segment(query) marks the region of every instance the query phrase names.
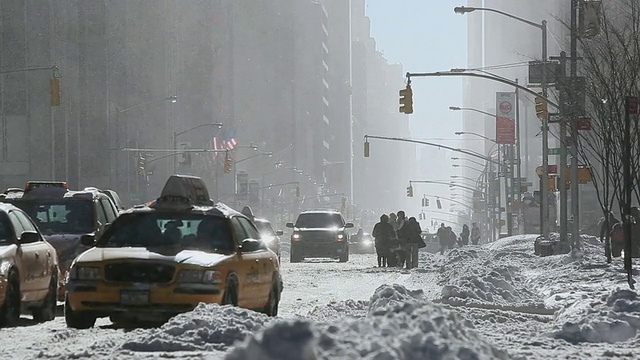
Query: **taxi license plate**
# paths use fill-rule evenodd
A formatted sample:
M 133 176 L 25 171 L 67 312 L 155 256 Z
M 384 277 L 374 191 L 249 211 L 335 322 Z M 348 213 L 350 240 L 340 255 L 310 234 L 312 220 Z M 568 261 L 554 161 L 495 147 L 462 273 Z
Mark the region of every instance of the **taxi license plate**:
M 122 305 L 141 305 L 149 303 L 149 291 L 129 290 L 122 290 L 120 296 L 120 301 Z

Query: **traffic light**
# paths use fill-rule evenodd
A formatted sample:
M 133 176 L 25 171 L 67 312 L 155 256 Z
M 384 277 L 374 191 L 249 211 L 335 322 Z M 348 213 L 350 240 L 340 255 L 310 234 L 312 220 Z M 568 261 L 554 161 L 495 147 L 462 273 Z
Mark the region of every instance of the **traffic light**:
M 399 102 L 401 106 L 400 105 L 399 111 L 402 113 L 408 114 L 412 114 L 413 112 L 413 107 L 412 90 L 410 85 L 407 85 L 406 88 L 399 91 L 400 100 Z
M 224 166 L 224 172 L 227 174 L 231 173 L 232 163 L 231 159 L 229 156 L 228 152 L 227 152 L 225 157 Z
M 146 160 L 146 156 L 144 153 L 140 153 L 138 154 L 137 165 L 137 170 L 140 175 L 144 175 L 145 174 Z
M 50 80 L 50 98 L 51 106 L 54 107 L 60 106 L 61 102 L 60 85 L 60 79 L 55 77 Z
M 300 197 L 301 193 L 300 187 L 298 184 L 296 187 L 296 197 Z
M 429 205 L 429 199 L 425 196 L 424 198 L 423 196 L 422 202 L 422 206 L 424 207 L 428 207 Z
M 364 157 L 369 157 L 370 155 L 370 143 L 367 141 L 365 141 L 364 146 Z
M 442 209 L 442 205 L 440 199 L 438 199 L 436 200 L 437 206 L 438 209 Z
M 408 197 L 413 197 L 413 189 L 412 185 L 410 185 L 406 188 L 407 196 Z
M 537 117 L 542 120 L 548 118 L 548 105 L 546 99 L 545 99 L 541 97 L 536 97 L 535 100 L 535 108 Z

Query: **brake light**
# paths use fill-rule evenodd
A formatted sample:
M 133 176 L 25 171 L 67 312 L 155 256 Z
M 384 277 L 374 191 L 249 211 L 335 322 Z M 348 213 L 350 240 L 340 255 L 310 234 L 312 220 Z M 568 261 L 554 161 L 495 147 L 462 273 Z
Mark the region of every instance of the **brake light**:
M 301 235 L 298 233 L 293 233 L 292 236 L 292 241 L 299 241 L 301 239 Z
M 344 234 L 338 234 L 336 238 L 336 241 L 340 242 L 344 241 Z

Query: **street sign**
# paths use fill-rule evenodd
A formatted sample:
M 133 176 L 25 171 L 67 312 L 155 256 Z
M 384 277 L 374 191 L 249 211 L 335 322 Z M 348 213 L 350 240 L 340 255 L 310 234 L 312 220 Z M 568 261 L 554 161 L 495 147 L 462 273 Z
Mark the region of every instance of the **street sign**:
M 559 113 L 549 113 L 549 117 L 548 122 L 551 123 L 560 123 L 561 119 L 561 117 Z
M 560 152 L 561 148 L 549 148 L 548 150 L 548 154 L 551 155 L 560 155 Z
M 543 166 L 538 166 L 535 171 L 538 176 L 542 176 L 544 174 L 544 170 Z
M 592 129 L 591 124 L 591 119 L 587 117 L 581 117 L 577 119 L 577 130 L 590 130 Z
M 547 61 L 545 66 L 542 61 L 529 61 L 529 84 L 533 85 L 537 85 L 542 83 L 542 79 L 543 71 L 546 67 L 546 84 L 551 84 L 556 83 L 556 80 L 561 74 L 560 62 L 551 61 Z

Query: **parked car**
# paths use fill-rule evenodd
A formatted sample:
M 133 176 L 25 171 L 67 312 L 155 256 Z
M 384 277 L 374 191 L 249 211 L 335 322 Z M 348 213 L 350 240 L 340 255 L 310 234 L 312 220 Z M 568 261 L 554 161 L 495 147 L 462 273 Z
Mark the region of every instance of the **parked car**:
M 298 217 L 295 223 L 287 223 L 286 226 L 293 229 L 291 237 L 290 260 L 293 263 L 303 261 L 306 257 L 317 258 L 337 258 L 341 262 L 347 262 L 349 259 L 349 236 L 345 229 L 353 228 L 353 224 L 345 222 L 340 212 L 336 211 L 320 210 L 302 212 Z
M 283 235 L 283 230 L 277 230 L 275 232 L 271 224 L 268 220 L 260 218 L 254 218 L 253 221 L 257 228 L 263 241 L 264 241 L 269 249 L 273 251 L 278 256 L 279 261 L 281 257 L 281 241 L 280 236 Z
M 148 205 L 140 205 L 126 211 L 98 238 L 90 234 L 82 236 L 83 244 L 93 247 L 79 255 L 72 263 L 66 285 L 65 308 L 65 322 L 71 328 L 88 328 L 93 326 L 98 317 L 109 317 L 115 325 L 163 322 L 180 313 L 191 311 L 201 302 L 233 305 L 260 311 L 272 316 L 277 315 L 282 287 L 278 258 L 267 248 L 254 224 L 245 216 L 223 204 L 213 204 L 203 181 L 197 177 L 174 175 L 169 178 L 159 198 Z
M 90 188 L 80 191 L 69 191 L 65 182 L 38 181 L 29 181 L 23 190 L 17 189 L 8 189 L 2 201 L 13 204 L 23 210 L 35 222 L 47 241 L 56 249 L 60 266 L 61 275 L 59 279 L 58 300 L 64 300 L 64 293 L 63 280 L 71 263 L 76 256 L 88 248 L 80 243 L 81 237 L 86 234 L 91 234 L 98 237 L 104 232 L 105 228 L 115 220 L 119 213 L 109 196 L 95 188 Z
M 15 325 L 22 313 L 30 312 L 34 320 L 40 322 L 53 320 L 56 312 L 56 297 L 59 274 L 56 250 L 45 240 L 35 224 L 21 209 L 9 204 L 0 204 L 0 325 L 7 326 Z

